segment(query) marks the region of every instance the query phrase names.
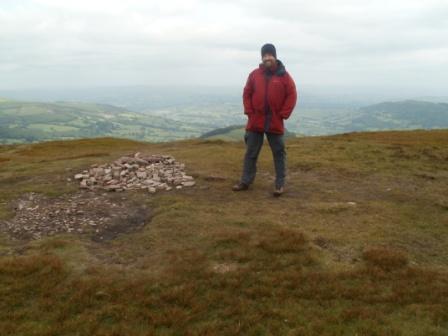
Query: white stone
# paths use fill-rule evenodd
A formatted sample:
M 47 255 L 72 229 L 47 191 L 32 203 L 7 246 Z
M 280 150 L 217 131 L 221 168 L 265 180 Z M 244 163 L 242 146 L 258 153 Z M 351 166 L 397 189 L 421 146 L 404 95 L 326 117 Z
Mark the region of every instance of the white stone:
M 145 179 L 147 177 L 147 173 L 144 171 L 137 171 L 136 176 L 140 179 Z

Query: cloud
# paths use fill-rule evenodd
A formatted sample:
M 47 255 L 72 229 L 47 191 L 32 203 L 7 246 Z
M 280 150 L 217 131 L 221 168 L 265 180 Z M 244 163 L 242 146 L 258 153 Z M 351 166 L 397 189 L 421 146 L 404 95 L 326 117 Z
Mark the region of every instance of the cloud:
M 448 31 L 448 2 L 435 0 L 420 1 L 414 0 L 379 0 L 374 2 L 359 0 L 316 0 L 311 2 L 302 0 L 279 0 L 274 3 L 251 0 L 210 1 L 202 0 L 164 1 L 75 1 L 36 0 L 32 1 L 1 1 L 0 7 L 0 89 L 21 87 L 150 84 L 165 84 L 241 85 L 250 70 L 258 65 L 260 58 L 259 49 L 264 42 L 273 42 L 277 47 L 279 55 L 299 85 L 326 85 L 395 87 L 401 82 L 406 86 L 414 85 L 417 89 L 422 80 L 426 81 L 424 89 L 447 87 L 448 79 L 440 75 L 448 70 L 448 53 L 445 42 Z

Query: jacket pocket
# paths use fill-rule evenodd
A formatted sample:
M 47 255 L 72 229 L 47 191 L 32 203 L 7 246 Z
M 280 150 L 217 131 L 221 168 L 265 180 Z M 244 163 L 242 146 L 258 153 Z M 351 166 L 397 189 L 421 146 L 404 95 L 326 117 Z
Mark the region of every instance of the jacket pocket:
M 272 115 L 271 124 L 271 128 L 273 131 L 282 132 L 283 132 L 284 128 L 284 124 L 283 117 L 280 115 L 278 110 L 274 111 L 273 111 Z

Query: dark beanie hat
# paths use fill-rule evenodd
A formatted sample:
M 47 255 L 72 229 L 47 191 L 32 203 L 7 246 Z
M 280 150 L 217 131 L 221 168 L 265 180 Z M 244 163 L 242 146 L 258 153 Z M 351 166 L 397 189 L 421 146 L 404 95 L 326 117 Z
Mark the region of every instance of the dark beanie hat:
M 267 43 L 263 45 L 261 49 L 261 57 L 262 55 L 262 58 L 265 53 L 269 53 L 273 55 L 276 59 L 277 58 L 276 54 L 276 50 L 274 45 L 270 43 Z

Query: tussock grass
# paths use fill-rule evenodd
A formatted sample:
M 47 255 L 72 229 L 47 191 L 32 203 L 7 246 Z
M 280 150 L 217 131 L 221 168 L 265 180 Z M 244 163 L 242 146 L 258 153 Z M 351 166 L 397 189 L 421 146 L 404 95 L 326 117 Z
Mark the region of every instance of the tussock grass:
M 408 257 L 405 253 L 401 251 L 397 251 L 389 248 L 383 248 L 379 247 L 377 248 L 370 248 L 363 252 L 363 258 L 368 265 L 381 268 L 389 271 L 393 270 L 400 269 L 406 266 L 409 262 Z
M 334 136 L 287 139 L 288 158 L 287 191 L 279 200 L 270 196 L 273 180 L 272 155 L 267 145 L 262 149 L 256 182 L 250 191 L 234 194 L 230 188 L 241 172 L 244 144 L 219 141 L 187 140 L 155 144 L 108 138 L 53 142 L 31 145 L 0 146 L 0 218 L 7 219 L 13 215 L 8 203 L 27 190 L 54 195 L 76 192 L 78 188 L 66 179 L 90 164 L 107 162 L 121 155 L 133 152 L 167 153 L 186 163 L 188 172 L 196 177 L 198 185 L 191 189 L 150 195 L 140 192 L 122 194 L 151 208 L 152 220 L 140 231 L 121 235 L 105 243 L 98 243 L 76 235 L 57 236 L 34 242 L 17 242 L 2 234 L 0 242 L 0 327 L 2 335 L 384 335 L 446 335 L 448 331 L 448 221 L 446 186 L 448 182 L 448 131 L 430 131 L 353 133 Z

